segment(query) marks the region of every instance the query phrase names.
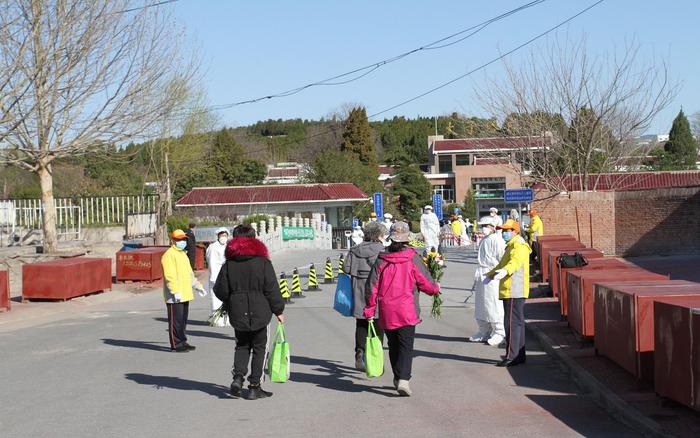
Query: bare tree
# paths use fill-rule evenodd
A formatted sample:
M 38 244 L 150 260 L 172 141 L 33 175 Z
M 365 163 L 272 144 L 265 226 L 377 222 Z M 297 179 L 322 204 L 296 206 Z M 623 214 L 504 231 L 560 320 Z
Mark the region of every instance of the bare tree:
M 158 118 L 171 113 L 177 101 L 163 98 L 164 87 L 175 77 L 187 83 L 196 73 L 196 63 L 182 57 L 187 55 L 179 43 L 183 38 L 163 7 L 131 8 L 152 5 L 152 1 L 139 2 L 127 0 L 7 0 L 0 18 L 0 72 L 10 70 L 6 79 L 11 90 L 26 90 L 2 100 L 14 102 L 12 110 L 3 112 L 0 161 L 24 168 L 38 176 L 42 193 L 44 244 L 47 251 L 57 251 L 57 242 L 53 188 L 53 164 L 55 160 L 88 153 L 105 144 L 116 144 L 142 135 Z
M 508 153 L 504 155 L 495 147 L 491 154 L 507 159 L 522 175 L 524 180 L 542 184 L 552 191 L 562 191 L 572 184 L 581 190 L 595 190 L 601 173 L 637 168 L 648 151 L 633 140 L 646 129 L 655 116 L 670 103 L 678 91 L 678 85 L 670 82 L 665 64 L 646 63 L 640 57 L 639 44 L 630 44 L 619 55 L 590 56 L 584 37 L 578 41 L 558 40 L 533 50 L 518 67 L 504 61 L 504 74 L 491 76 L 476 92 L 486 111 L 502 122 L 502 135 L 511 139 Z

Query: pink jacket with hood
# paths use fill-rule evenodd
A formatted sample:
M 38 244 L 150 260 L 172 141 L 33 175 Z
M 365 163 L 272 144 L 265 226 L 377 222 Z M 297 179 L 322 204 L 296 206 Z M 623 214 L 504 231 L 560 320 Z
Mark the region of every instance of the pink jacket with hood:
M 375 308 L 379 305 L 379 325 L 386 330 L 391 330 L 410 325 L 416 325 L 420 323 L 419 290 L 431 296 L 437 294 L 439 290 L 437 283 L 433 281 L 431 276 L 421 257 L 417 254 L 412 247 L 402 251 L 381 253 L 371 271 L 365 289 L 365 294 L 367 305 L 364 310 L 364 316 L 369 319 L 375 315 Z

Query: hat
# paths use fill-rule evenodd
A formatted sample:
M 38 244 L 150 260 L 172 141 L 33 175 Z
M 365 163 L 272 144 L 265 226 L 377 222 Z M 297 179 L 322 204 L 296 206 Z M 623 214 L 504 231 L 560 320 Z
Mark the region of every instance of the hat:
M 215 232 L 217 236 L 222 233 L 226 233 L 229 234 L 229 230 L 225 227 L 219 227 Z
M 370 217 L 375 217 L 377 216 L 376 212 L 371 212 L 370 215 Z
M 538 215 L 538 212 L 534 209 L 530 211 L 529 214 L 530 217 L 533 217 Z
M 497 226 L 497 229 L 504 230 L 512 230 L 519 234 L 520 230 L 520 226 L 518 222 L 512 219 L 508 219 L 503 225 Z
M 491 212 L 498 213 L 498 209 L 494 207 L 492 207 L 488 210 Z
M 426 210 L 433 210 L 433 207 L 431 205 L 427 205 L 423 208 Z
M 385 219 L 393 219 L 393 215 L 389 213 L 385 213 L 384 216 Z
M 398 221 L 391 226 L 390 231 L 389 239 L 395 242 L 407 242 L 410 240 L 409 235 L 409 228 L 407 223 L 400 221 Z
M 186 233 L 183 230 L 179 229 L 175 229 L 171 234 L 172 239 L 177 240 L 182 240 L 187 238 L 187 237 Z
M 479 220 L 478 225 L 484 226 L 485 225 L 490 225 L 495 226 L 495 221 L 490 216 L 487 216 L 483 217 Z
M 464 217 L 460 214 L 458 214 L 457 217 L 458 219 L 462 219 Z

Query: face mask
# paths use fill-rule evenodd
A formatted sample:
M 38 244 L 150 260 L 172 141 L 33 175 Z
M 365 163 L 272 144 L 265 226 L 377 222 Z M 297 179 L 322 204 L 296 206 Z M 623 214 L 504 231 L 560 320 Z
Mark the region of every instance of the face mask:
M 491 228 L 487 227 L 482 227 L 481 232 L 486 236 L 490 235 L 492 232 Z
M 219 236 L 218 241 L 221 245 L 225 245 L 226 244 L 228 239 L 225 237 L 220 237 Z
M 513 233 L 510 231 L 503 231 L 502 235 L 503 239 L 507 242 L 511 240 L 513 237 Z
M 490 216 L 495 217 L 496 215 L 496 213 L 492 212 L 490 212 Z
M 181 250 L 185 250 L 187 245 L 187 242 L 184 240 L 179 240 L 181 241 L 177 241 L 175 244 L 176 247 Z

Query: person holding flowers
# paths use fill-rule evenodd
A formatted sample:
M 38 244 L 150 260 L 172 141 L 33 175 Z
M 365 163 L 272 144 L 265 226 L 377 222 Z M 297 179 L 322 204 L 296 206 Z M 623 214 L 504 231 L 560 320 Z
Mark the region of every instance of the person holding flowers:
M 396 222 L 391 227 L 389 237 L 391 242 L 386 252 L 380 254 L 370 273 L 365 289 L 366 306 L 364 310 L 364 318 L 373 320 L 377 306 L 379 307 L 378 317 L 380 326 L 384 331 L 388 341 L 390 361 L 394 377 L 394 385 L 400 395 L 409 397 L 412 393 L 409 384 L 411 374 L 415 333 L 415 326 L 420 323 L 419 290 L 431 296 L 440 293 L 440 284 L 432 278 L 422 258 L 409 244 L 409 226 L 404 222 Z

